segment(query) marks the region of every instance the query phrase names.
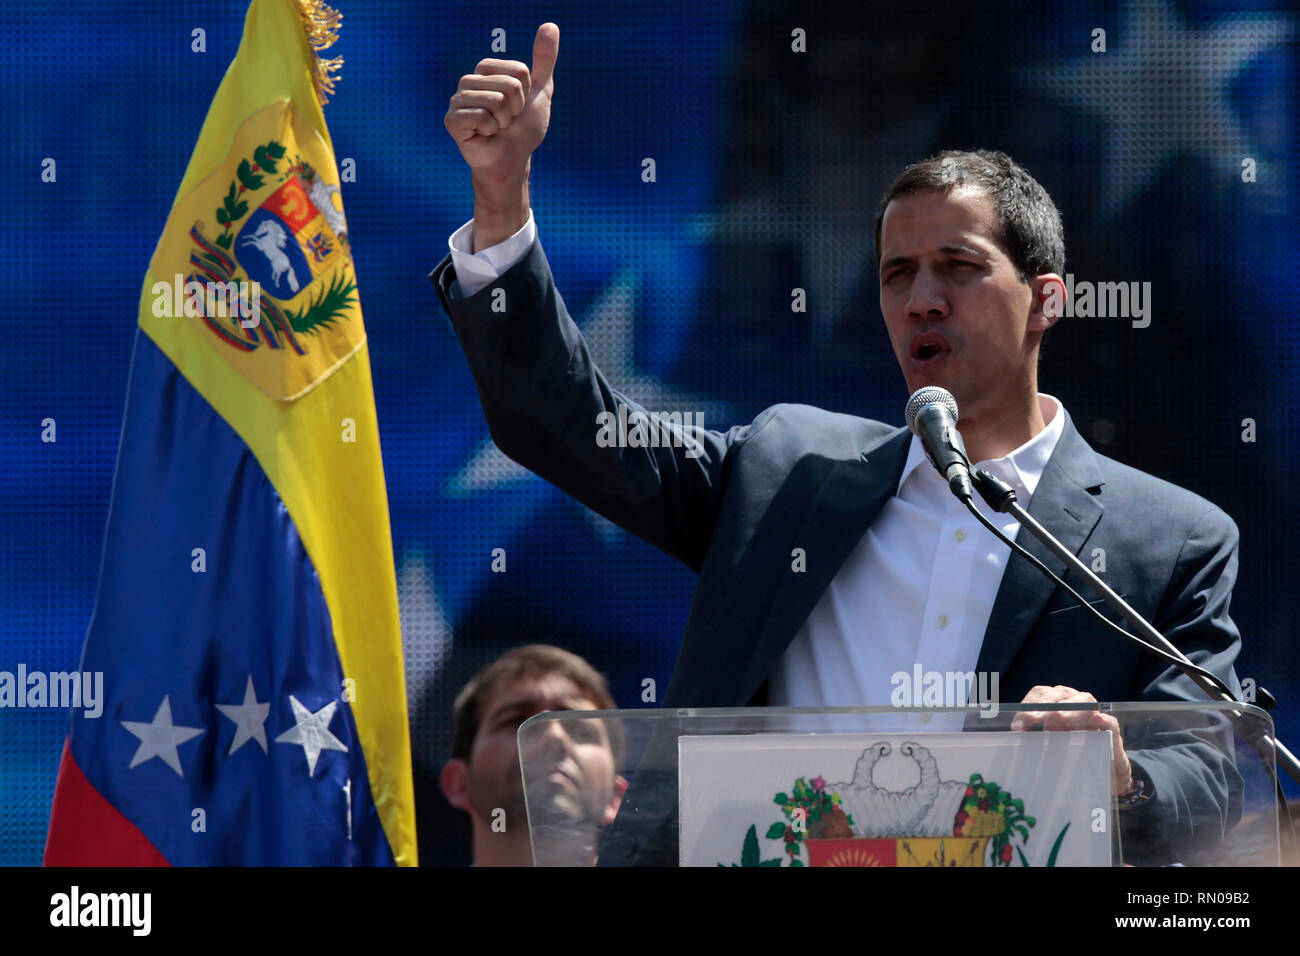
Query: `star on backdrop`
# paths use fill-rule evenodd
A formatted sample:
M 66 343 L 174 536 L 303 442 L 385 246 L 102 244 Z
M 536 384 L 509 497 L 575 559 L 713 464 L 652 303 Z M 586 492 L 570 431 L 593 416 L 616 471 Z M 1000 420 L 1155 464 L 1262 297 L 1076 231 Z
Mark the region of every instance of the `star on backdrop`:
M 1229 101 L 1229 84 L 1263 52 L 1290 39 L 1294 24 L 1283 18 L 1254 15 L 1224 17 L 1205 29 L 1188 29 L 1167 0 L 1125 4 L 1116 36 L 1108 38 L 1108 52 L 1026 68 L 1021 75 L 1030 86 L 1101 118 L 1106 128 L 1105 156 L 1100 187 L 1102 220 L 1113 218 L 1146 189 L 1177 154 L 1198 154 L 1219 177 L 1240 177 L 1242 158 L 1257 156 Z
M 805 135 L 809 155 L 833 157 L 817 165 L 817 177 L 794 177 L 804 183 L 804 194 L 791 198 L 777 188 L 749 193 L 695 218 L 688 233 L 697 241 L 785 244 L 799 249 L 800 273 L 805 285 L 815 348 L 824 350 L 832 345 L 835 321 L 850 307 L 865 270 L 875 271 L 874 224 L 881 195 L 897 173 L 909 164 L 924 158 L 924 153 L 935 140 L 950 108 L 942 102 L 871 135 L 869 153 L 847 150 L 814 122 Z M 862 308 L 878 310 L 877 302 L 861 303 Z
M 650 411 L 702 412 L 707 423 L 728 422 L 732 413 L 730 404 L 710 400 L 700 395 L 675 388 L 659 378 L 637 371 L 633 356 L 639 275 L 633 270 L 624 266 L 606 285 L 579 324 L 594 361 L 615 388 Z M 446 483 L 446 492 L 450 497 L 459 498 L 521 482 L 542 480 L 504 455 L 488 437 L 484 440 L 466 463 Z M 624 532 L 606 519 L 580 504 L 574 502 L 598 539 L 609 549 L 621 542 Z M 592 421 L 592 441 L 596 439 L 597 423 Z
M 422 549 L 414 547 L 405 551 L 399 564 L 397 583 L 402 637 L 405 650 L 405 673 L 410 723 L 418 727 L 425 701 L 425 688 L 431 685 L 451 655 L 453 644 L 453 629 L 440 600 L 431 567 Z

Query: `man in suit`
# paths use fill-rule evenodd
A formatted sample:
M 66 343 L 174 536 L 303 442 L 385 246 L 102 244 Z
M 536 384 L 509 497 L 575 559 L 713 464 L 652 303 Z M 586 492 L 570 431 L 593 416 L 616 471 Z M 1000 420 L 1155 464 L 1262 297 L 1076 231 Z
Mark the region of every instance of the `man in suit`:
M 452 98 L 444 122 L 473 172 L 475 218 L 450 237 L 451 254 L 430 275 L 469 360 L 492 437 L 502 451 L 606 517 L 684 562 L 701 576 L 664 706 L 842 706 L 890 704 L 892 676 L 920 665 L 923 672 L 998 674 L 1002 697 L 1034 705 L 1097 700 L 1205 700 L 1181 672 L 1111 632 L 972 519 L 926 461 L 918 440 L 904 428 L 800 405 L 778 405 L 726 433 L 694 428 L 678 442 L 599 443 L 597 425 L 611 415 L 633 420 L 647 413 L 597 370 L 553 282 L 528 202 L 528 170 L 549 121 L 559 29 L 548 22 L 537 31 L 532 71 L 518 61 L 483 59 Z M 1076 554 L 1103 561 L 1110 585 L 1194 661 L 1241 693 L 1232 667 L 1241 642 L 1227 609 L 1236 571 L 1237 529 L 1229 517 L 1201 497 L 1094 453 L 1059 401 L 1036 388 L 1041 338 L 1060 316 L 1065 247 L 1059 214 L 1045 190 L 1006 155 L 983 152 L 944 154 L 907 168 L 883 199 L 876 229 L 882 315 L 909 390 L 936 384 L 953 393 L 962 412 L 959 426 L 971 460 L 1011 484 L 1030 513 Z M 1113 780 L 1131 847 L 1154 844 L 1143 832 L 1153 828 L 1186 850 L 1212 845 L 1237 820 L 1240 782 L 1213 732 L 1123 734 L 1114 715 L 1023 707 L 1016 728 L 1114 730 Z M 1065 567 L 1033 538 L 1019 541 L 1061 576 Z M 987 512 L 1010 538 L 1019 523 Z

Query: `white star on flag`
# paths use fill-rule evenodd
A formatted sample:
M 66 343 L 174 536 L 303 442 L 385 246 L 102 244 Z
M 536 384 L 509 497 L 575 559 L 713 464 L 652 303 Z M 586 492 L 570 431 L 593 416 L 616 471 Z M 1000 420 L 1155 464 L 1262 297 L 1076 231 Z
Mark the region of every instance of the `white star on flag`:
M 302 745 L 308 764 L 309 776 L 313 775 L 318 758 L 323 750 L 347 752 L 348 748 L 329 731 L 328 726 L 331 721 L 338 701 L 332 701 L 314 714 L 291 694 L 289 699 L 295 715 L 296 725 L 275 738 L 277 742 Z
M 1242 158 L 1255 152 L 1229 101 L 1229 84 L 1263 52 L 1290 39 L 1294 26 L 1285 18 L 1253 15 L 1220 19 L 1202 29 L 1187 29 L 1168 0 L 1151 3 L 1127 3 L 1123 9 L 1116 51 L 1090 55 L 1064 63 L 1056 60 L 1023 71 L 1028 82 L 1039 89 L 1103 117 L 1108 131 L 1102 183 L 1103 219 L 1114 216 L 1155 180 L 1167 162 L 1182 152 L 1199 153 L 1218 174 L 1238 175 Z
M 264 724 L 269 714 L 270 704 L 266 702 L 258 703 L 253 683 L 251 673 L 248 678 L 243 704 L 216 704 L 217 709 L 224 715 L 236 723 L 236 731 L 227 755 L 232 754 L 250 740 L 255 740 L 266 754 L 268 750 Z
M 173 725 L 169 698 L 167 694 L 158 709 L 152 722 L 121 721 L 122 725 L 141 741 L 129 766 L 129 770 L 154 757 L 158 757 L 179 775 L 184 777 L 177 749 L 178 745 L 204 733 L 204 728 Z

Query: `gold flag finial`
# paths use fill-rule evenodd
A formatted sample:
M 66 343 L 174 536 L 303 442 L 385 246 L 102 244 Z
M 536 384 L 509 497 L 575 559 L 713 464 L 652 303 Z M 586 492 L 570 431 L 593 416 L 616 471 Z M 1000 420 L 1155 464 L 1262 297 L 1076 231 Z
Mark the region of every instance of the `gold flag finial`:
M 318 54 L 336 42 L 342 17 L 341 13 L 320 0 L 295 0 L 304 32 L 313 50 L 312 71 L 315 88 L 322 105 L 326 104 L 333 93 L 338 71 L 344 63 L 343 57 L 323 58 Z

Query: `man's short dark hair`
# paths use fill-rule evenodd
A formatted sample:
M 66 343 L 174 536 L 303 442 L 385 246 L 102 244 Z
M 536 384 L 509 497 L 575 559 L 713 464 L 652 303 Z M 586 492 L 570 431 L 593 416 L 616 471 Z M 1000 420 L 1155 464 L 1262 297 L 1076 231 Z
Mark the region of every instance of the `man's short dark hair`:
M 897 198 L 924 192 L 948 192 L 963 187 L 978 189 L 990 198 L 998 218 L 999 231 L 995 239 L 1011 260 L 1024 283 L 1043 273 L 1063 274 L 1065 266 L 1064 234 L 1060 214 L 1049 194 L 1025 169 L 1003 152 L 985 150 L 967 151 L 948 150 L 907 167 L 883 195 L 875 225 L 875 241 L 878 265 L 880 261 L 883 217 L 890 202 Z
M 617 709 L 605 677 L 581 656 L 552 645 L 532 644 L 512 649 L 485 667 L 468 682 L 458 695 L 453 706 L 453 738 L 452 757 L 468 761 L 483 715 L 481 711 L 482 704 L 497 686 L 526 677 L 537 678 L 558 674 L 570 680 L 586 698 L 594 702 L 601 711 Z M 614 720 L 608 720 L 604 723 L 610 738 L 616 772 L 623 758 L 624 743 L 621 724 Z

